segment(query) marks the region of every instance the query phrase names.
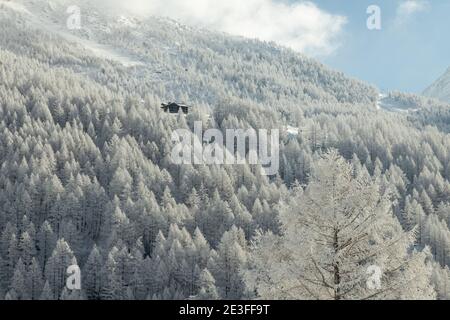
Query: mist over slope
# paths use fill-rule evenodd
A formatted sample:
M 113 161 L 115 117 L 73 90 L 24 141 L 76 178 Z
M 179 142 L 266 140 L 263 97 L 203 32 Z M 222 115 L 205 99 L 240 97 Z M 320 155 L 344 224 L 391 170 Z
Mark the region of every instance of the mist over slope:
M 336 277 L 325 268 L 330 262 L 328 241 L 306 226 L 292 230 L 296 218 L 315 214 L 319 223 L 331 207 L 348 219 L 355 210 L 378 217 L 372 227 L 363 228 L 369 219 L 350 219 L 363 234 L 343 232 L 348 241 L 358 240 L 355 251 L 341 252 L 348 269 L 342 285 L 357 288 L 339 298 L 357 299 L 369 296 L 364 276 L 369 265 L 382 264 L 392 267 L 405 265 L 385 278 L 392 290 L 380 292 L 378 298 L 449 298 L 450 232 L 450 140 L 445 126 L 427 113 L 436 101 L 398 93 L 389 95 L 387 102 L 412 112 L 389 112 L 376 106 L 380 99 L 376 88 L 348 77 L 296 52 L 271 44 L 200 30 L 158 17 L 140 18 L 101 10 L 84 2 L 79 2 L 83 15 L 82 30 L 66 29 L 66 4 L 73 1 L 21 1 L 0 4 L 0 299 L 214 299 L 271 298 L 292 299 L 333 298 L 322 284 L 287 294 L 276 285 L 282 280 L 292 284 L 300 278 L 281 262 L 293 255 L 300 264 L 299 274 L 318 277 L 309 255 L 313 247 L 329 282 Z M 276 176 L 263 176 L 256 165 L 176 165 L 171 161 L 172 131 L 182 128 L 192 130 L 194 121 L 202 121 L 204 129 L 251 128 L 280 130 L 280 170 Z M 83 289 L 67 291 L 64 275 L 68 266 L 77 263 L 83 271 Z M 187 117 L 163 114 L 160 103 L 175 100 L 192 104 L 193 110 Z M 332 198 L 329 182 L 338 176 L 339 198 Z M 265 240 L 255 249 L 255 239 Z M 370 258 L 363 259 L 358 255 L 368 253 Z M 259 283 L 260 279 L 270 279 L 266 284 Z M 276 247 L 285 242 L 292 246 Z M 337 226 L 343 221 L 330 221 Z

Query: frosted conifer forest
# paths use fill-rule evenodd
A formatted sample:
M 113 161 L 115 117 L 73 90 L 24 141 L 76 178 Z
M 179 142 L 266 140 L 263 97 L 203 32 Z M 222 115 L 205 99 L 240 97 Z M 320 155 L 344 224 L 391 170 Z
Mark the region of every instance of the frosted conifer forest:
M 450 108 L 448 72 L 420 96 L 396 91 L 382 93 L 378 88 L 334 70 L 303 53 L 269 41 L 255 40 L 183 24 L 169 18 L 154 16 L 139 18 L 98 9 L 90 0 L 0 0 L 0 300 L 219 300 L 262 299 L 287 300 L 450 299 Z M 193 133 L 195 124 L 224 133 L 229 129 L 279 130 L 279 167 L 276 174 L 264 175 L 261 164 L 177 164 L 172 161 L 173 132 L 182 129 Z M 83 11 L 81 29 L 66 29 L 67 8 L 76 3 Z M 188 114 L 164 112 L 160 105 L 169 102 L 187 103 L 190 108 Z M 67 285 L 70 275 L 81 273 L 80 287 L 74 289 Z M 205 150 L 214 143 L 201 141 Z

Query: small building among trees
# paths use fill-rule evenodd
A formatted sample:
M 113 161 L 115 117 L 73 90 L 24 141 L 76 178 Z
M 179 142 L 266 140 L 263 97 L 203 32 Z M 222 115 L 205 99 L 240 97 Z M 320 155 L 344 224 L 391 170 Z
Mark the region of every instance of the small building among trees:
M 164 112 L 173 114 L 177 114 L 181 111 L 180 110 L 185 114 L 188 114 L 190 106 L 184 105 L 186 104 L 181 104 L 173 102 L 168 102 L 170 103 L 163 103 L 161 108 L 165 111 Z

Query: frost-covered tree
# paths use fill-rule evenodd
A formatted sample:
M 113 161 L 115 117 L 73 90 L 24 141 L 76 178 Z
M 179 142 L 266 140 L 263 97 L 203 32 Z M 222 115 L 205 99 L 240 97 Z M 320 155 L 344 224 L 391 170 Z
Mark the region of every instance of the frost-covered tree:
M 94 246 L 83 269 L 83 285 L 86 295 L 89 300 L 99 300 L 101 297 L 101 293 L 103 276 L 102 272 L 103 260 L 97 247 L 98 246 Z
M 233 226 L 229 231 L 225 232 L 222 238 L 215 254 L 212 254 L 208 267 L 216 281 L 216 285 L 220 294 L 221 298 L 231 300 L 241 298 L 243 295 L 245 290 L 245 286 L 239 270 L 246 268 L 247 260 L 246 243 L 244 231 Z
M 14 272 L 10 287 L 10 293 L 11 297 L 13 297 L 18 300 L 30 300 L 30 294 L 28 285 L 27 280 L 27 273 L 26 268 L 24 264 L 20 258 Z
M 371 178 L 364 175 L 354 176 L 353 167 L 335 151 L 331 151 L 318 160 L 311 177 L 311 181 L 305 190 L 294 190 L 290 202 L 283 207 L 281 218 L 283 229 L 282 237 L 268 233 L 257 236 L 252 253 L 250 267 L 245 273 L 248 287 L 262 298 L 294 299 L 431 299 L 436 296 L 430 281 L 431 270 L 426 261 L 426 255 L 420 252 L 412 251 L 414 240 L 413 234 L 404 232 L 392 212 L 392 205 L 389 198 L 389 193 L 381 193 L 379 184 Z M 373 276 L 378 277 L 379 283 L 372 284 Z
M 40 298 L 44 285 L 43 279 L 42 270 L 36 258 L 33 258 L 27 274 L 28 291 L 31 300 L 37 300 Z
M 51 291 L 54 295 L 55 300 L 59 297 L 66 285 L 68 267 L 73 265 L 77 265 L 77 261 L 72 251 L 67 243 L 64 239 L 57 240 L 56 246 L 54 250 L 45 267 L 45 274 L 46 278 L 49 282 L 50 287 Z
M 44 266 L 48 259 L 51 255 L 56 245 L 57 239 L 56 235 L 55 235 L 51 226 L 46 220 L 42 225 L 39 231 L 38 236 L 37 243 L 38 253 L 40 264 Z
M 56 300 L 52 291 L 50 285 L 48 281 L 46 281 L 44 286 L 40 297 L 39 300 Z
M 217 289 L 215 285 L 215 281 L 213 277 L 210 272 L 206 269 L 204 269 L 201 273 L 199 279 L 198 285 L 200 288 L 199 292 L 194 298 L 194 299 L 203 300 L 217 300 L 219 299 L 219 295 Z

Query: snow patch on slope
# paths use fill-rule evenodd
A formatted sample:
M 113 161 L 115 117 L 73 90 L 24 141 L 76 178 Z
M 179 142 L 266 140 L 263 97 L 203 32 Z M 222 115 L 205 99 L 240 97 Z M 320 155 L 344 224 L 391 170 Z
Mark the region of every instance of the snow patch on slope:
M 90 51 L 95 55 L 100 58 L 101 58 L 117 62 L 121 64 L 126 67 L 131 67 L 135 66 L 144 65 L 144 63 L 135 59 L 133 56 L 121 51 L 116 49 L 111 46 L 101 44 L 85 39 L 77 37 L 69 33 L 62 32 L 58 32 L 59 35 L 70 42 L 74 42 L 80 45 L 84 48 Z
M 95 41 L 83 38 L 73 33 L 64 25 L 54 19 L 51 18 L 51 14 L 54 10 L 54 3 L 50 2 L 46 8 L 38 7 L 37 6 L 34 1 L 23 1 L 23 3 L 14 2 L 6 0 L 0 0 L 0 5 L 10 9 L 27 15 L 28 20 L 32 25 L 36 27 L 57 35 L 70 42 L 76 43 L 96 56 L 100 58 L 110 60 L 121 64 L 126 67 L 138 66 L 145 64 L 130 54 L 108 45 L 101 44 Z M 123 16 L 119 18 L 119 22 L 130 27 L 133 25 L 132 21 Z M 35 15 L 34 12 L 38 12 L 43 10 L 46 14 Z M 89 33 L 89 30 L 84 30 L 88 33 Z
M 15 11 L 24 13 L 29 14 L 31 14 L 27 8 L 22 4 L 20 3 L 14 2 L 7 0 L 0 0 L 0 7 L 2 7 L 3 6 Z
M 287 125 L 289 126 L 286 126 L 286 131 L 288 135 L 288 136 L 293 137 L 298 136 L 299 134 L 299 128 L 298 128 L 291 126 Z
M 411 106 L 409 106 L 403 103 L 397 101 L 389 97 L 389 95 L 380 93 L 376 104 L 377 110 L 383 110 L 391 112 L 399 112 L 403 113 L 412 112 L 416 112 L 420 109 L 416 108 L 411 108 Z

